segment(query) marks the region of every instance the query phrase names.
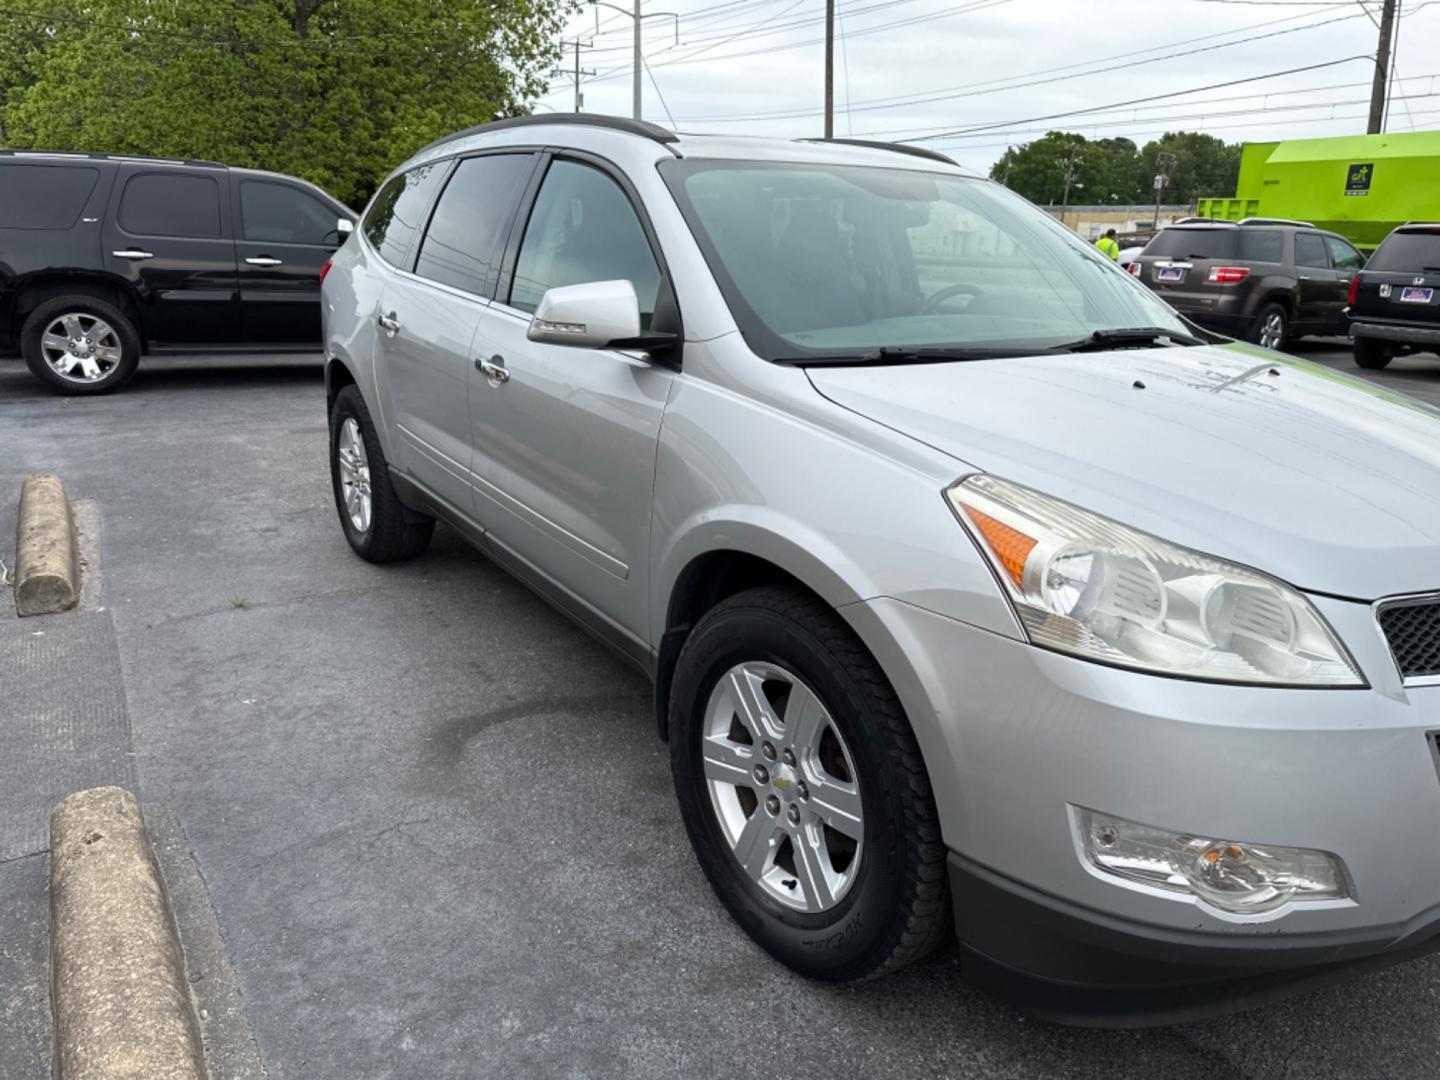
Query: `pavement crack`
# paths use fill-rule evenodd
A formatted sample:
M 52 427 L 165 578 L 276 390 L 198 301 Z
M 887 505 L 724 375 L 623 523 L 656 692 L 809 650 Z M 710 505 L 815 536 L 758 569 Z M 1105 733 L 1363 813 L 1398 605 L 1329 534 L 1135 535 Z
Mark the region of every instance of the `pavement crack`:
M 49 854 L 50 849 L 47 847 L 36 851 L 0 859 L 0 865 L 6 864 Z

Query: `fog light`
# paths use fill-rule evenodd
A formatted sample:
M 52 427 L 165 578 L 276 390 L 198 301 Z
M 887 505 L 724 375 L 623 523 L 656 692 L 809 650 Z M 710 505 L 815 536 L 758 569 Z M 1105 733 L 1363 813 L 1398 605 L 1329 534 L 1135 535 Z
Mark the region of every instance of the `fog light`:
M 1233 913 L 1258 913 L 1272 910 L 1290 901 L 1343 899 L 1349 895 L 1340 861 L 1326 852 L 1273 845 L 1257 845 L 1174 832 L 1083 809 L 1075 810 L 1085 858 L 1098 870 L 1124 879 L 1200 898 L 1216 908 Z

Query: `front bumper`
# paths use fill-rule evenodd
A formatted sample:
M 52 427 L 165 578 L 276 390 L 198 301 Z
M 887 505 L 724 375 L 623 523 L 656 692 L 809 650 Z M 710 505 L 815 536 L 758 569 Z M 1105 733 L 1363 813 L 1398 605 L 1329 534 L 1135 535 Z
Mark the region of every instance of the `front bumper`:
M 1431 946 L 1440 927 L 1440 779 L 1432 733 L 1440 727 L 1440 687 L 1404 687 L 1366 604 L 1311 598 L 1354 654 L 1370 688 L 1317 690 L 1240 687 L 1153 676 L 1080 661 L 885 598 L 846 609 L 894 682 L 926 756 L 951 860 L 958 929 L 962 946 L 998 970 L 1050 986 L 1128 991 L 1165 986 L 1185 996 L 1220 983 L 1284 972 L 1312 975 L 1343 964 L 1403 957 Z M 1263 915 L 1230 915 L 1187 896 L 1128 885 L 1085 864 L 1071 826 L 1071 807 L 1084 807 L 1178 831 L 1333 852 L 1346 864 L 1351 899 L 1289 906 Z
M 1413 345 L 1429 349 L 1440 347 L 1440 326 L 1430 327 L 1361 322 L 1353 322 L 1350 327 L 1351 338 L 1364 338 Z

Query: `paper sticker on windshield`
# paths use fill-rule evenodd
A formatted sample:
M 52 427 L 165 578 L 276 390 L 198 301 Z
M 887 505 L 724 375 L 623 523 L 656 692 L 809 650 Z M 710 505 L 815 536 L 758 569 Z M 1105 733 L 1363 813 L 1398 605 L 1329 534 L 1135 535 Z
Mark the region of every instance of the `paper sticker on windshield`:
M 1345 196 L 1367 196 L 1370 190 L 1374 169 L 1373 163 L 1363 163 L 1361 164 L 1351 164 L 1347 171 Z

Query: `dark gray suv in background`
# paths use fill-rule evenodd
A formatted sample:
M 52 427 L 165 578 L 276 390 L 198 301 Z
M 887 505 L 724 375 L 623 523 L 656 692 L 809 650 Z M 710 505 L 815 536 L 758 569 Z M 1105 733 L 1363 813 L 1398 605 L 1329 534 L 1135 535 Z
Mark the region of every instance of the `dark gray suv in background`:
M 1307 334 L 1345 334 L 1347 329 L 1345 310 L 1350 280 L 1365 264 L 1364 256 L 1344 238 L 1302 222 L 1255 218 L 1236 223 L 1193 219 L 1163 229 L 1129 266 L 1130 272 L 1193 322 L 1222 333 L 1278 349 L 1288 340 Z

